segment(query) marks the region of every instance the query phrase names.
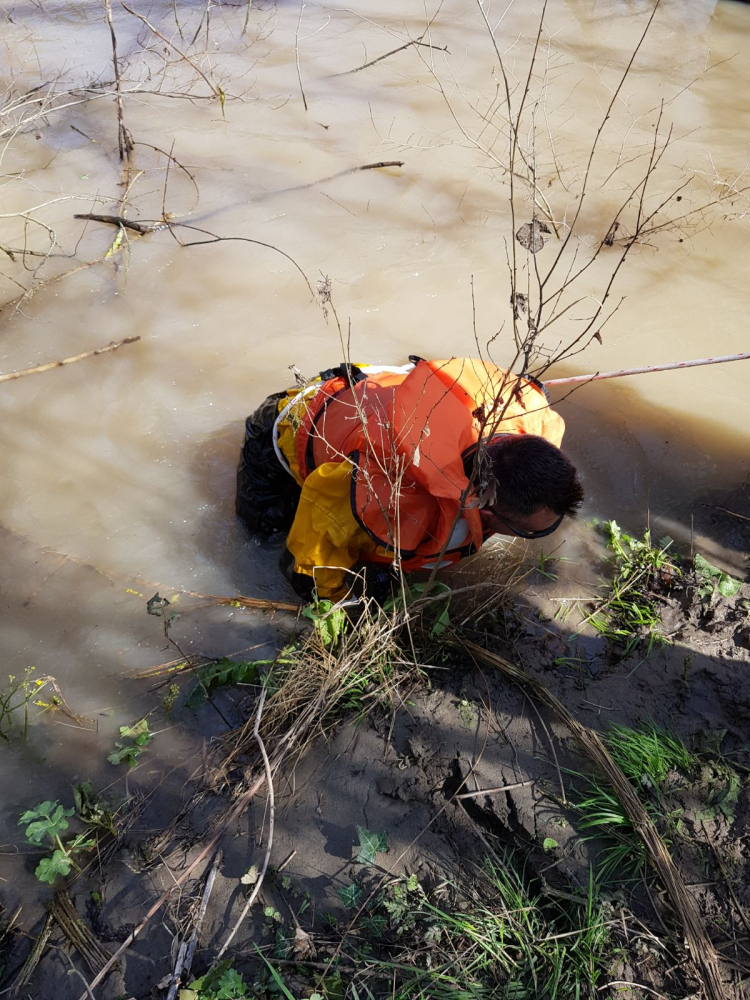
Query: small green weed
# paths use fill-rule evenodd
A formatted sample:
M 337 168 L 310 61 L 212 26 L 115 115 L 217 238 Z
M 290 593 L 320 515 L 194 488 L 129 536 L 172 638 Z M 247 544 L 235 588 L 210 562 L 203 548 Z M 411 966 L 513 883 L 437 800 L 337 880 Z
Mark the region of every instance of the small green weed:
M 382 853 L 388 850 L 387 838 L 385 833 L 374 833 L 361 826 L 357 826 L 357 832 L 360 846 L 356 859 L 357 862 L 364 865 L 370 865 L 374 864 L 378 853 Z
M 244 683 L 256 683 L 258 678 L 258 669 L 260 661 L 244 662 L 236 662 L 226 657 L 216 661 L 197 668 L 195 672 L 197 684 L 190 693 L 185 703 L 186 707 L 194 709 L 203 704 L 214 691 L 221 687 L 238 685 Z
M 689 776 L 699 765 L 699 757 L 687 749 L 680 739 L 672 733 L 649 722 L 642 729 L 636 730 L 624 726 L 612 725 L 607 733 L 606 742 L 612 757 L 634 786 L 650 783 L 650 787 L 660 787 L 671 770 L 678 770 Z
M 715 760 L 702 766 L 698 786 L 699 790 L 705 794 L 704 807 L 695 814 L 696 821 L 712 821 L 721 816 L 730 824 L 734 822 L 736 810 L 742 786 L 741 779 L 735 770 L 723 761 Z
M 79 834 L 65 844 L 60 835 L 69 828 L 69 818 L 75 814 L 75 808 L 66 809 L 59 802 L 48 800 L 21 814 L 18 824 L 26 826 L 25 834 L 28 842 L 36 846 L 47 844 L 54 850 L 51 855 L 40 860 L 35 872 L 37 879 L 42 882 L 54 883 L 58 875 L 66 876 L 75 865 L 74 856 L 95 846 L 96 840 L 91 838 L 86 834 Z
M 428 588 L 428 583 L 413 583 L 408 585 L 406 590 L 402 590 L 396 597 L 388 600 L 383 606 L 384 611 L 402 611 L 412 605 L 419 603 L 427 610 L 425 614 L 426 620 L 430 622 L 430 636 L 435 637 L 441 635 L 450 625 L 449 607 L 451 602 L 452 592 L 448 585 L 439 581 L 434 581 Z
M 317 599 L 302 609 L 302 615 L 312 621 L 314 629 L 324 646 L 329 647 L 335 647 L 341 635 L 345 632 L 347 625 L 347 619 L 345 611 L 329 600 L 323 599 Z
M 111 763 L 117 765 L 125 762 L 131 767 L 135 765 L 139 756 L 145 751 L 147 746 L 154 737 L 150 730 L 147 718 L 143 718 L 133 725 L 120 727 L 120 737 L 131 741 L 127 743 L 116 741 L 114 750 L 108 755 L 107 760 Z
M 543 551 L 540 550 L 537 571 L 540 575 L 554 582 L 558 580 L 558 574 L 552 571 L 551 568 L 555 561 L 554 557 L 547 556 Z
M 33 679 L 35 667 L 30 666 L 24 669 L 23 677 L 18 678 L 14 675 L 8 675 L 8 690 L 0 692 L 0 737 L 10 742 L 10 732 L 17 725 L 21 725 L 21 734 L 23 739 L 27 739 L 30 707 L 34 704 L 39 705 L 43 709 L 50 708 L 47 704 L 39 701 L 39 695 L 51 678 Z
M 699 594 L 703 602 L 711 602 L 716 595 L 727 598 L 734 596 L 739 590 L 741 586 L 740 582 L 709 562 L 701 554 L 694 554 L 694 569 L 699 588 Z
M 234 960 L 230 958 L 221 962 L 204 975 L 190 983 L 187 989 L 180 990 L 179 995 L 180 1000 L 253 1000 L 254 995 L 244 981 L 243 976 L 231 967 Z
M 475 723 L 477 715 L 476 707 L 471 700 L 464 695 L 455 703 L 463 726 L 464 728 L 468 729 L 472 728 Z
M 106 833 L 115 834 L 114 821 L 114 814 L 109 804 L 98 794 L 94 790 L 91 781 L 84 781 L 73 786 L 73 791 L 76 816 L 85 824 L 90 827 L 97 828 Z
M 566 909 L 559 903 L 528 891 L 523 871 L 508 852 L 502 859 L 502 866 L 488 861 L 480 870 L 477 885 L 482 895 L 463 902 L 461 909 L 448 909 L 432 900 L 413 875 L 390 885 L 381 894 L 376 908 L 386 911 L 390 933 L 395 935 L 387 958 L 377 957 L 377 938 L 365 958 L 372 971 L 389 975 L 387 996 L 402 1000 L 494 1000 L 501 997 L 511 1000 L 564 1000 L 592 996 L 606 967 L 605 957 L 609 935 L 593 879 L 579 904 Z M 394 951 L 395 942 L 402 942 L 402 953 Z M 415 961 L 415 953 L 422 953 L 422 961 Z
M 673 540 L 665 536 L 658 545 L 652 544 L 650 531 L 646 531 L 641 539 L 624 533 L 613 519 L 603 524 L 608 546 L 613 552 L 614 577 L 609 587 L 609 593 L 586 621 L 617 648 L 621 657 L 626 657 L 645 642 L 647 657 L 656 646 L 663 646 L 669 641 L 663 630 L 660 614 L 653 595 L 655 587 L 665 587 L 682 575 L 676 558 L 668 552 Z
M 337 889 L 337 894 L 346 908 L 354 908 L 357 904 L 362 895 L 363 890 L 360 886 L 353 882 L 346 886 L 341 887 Z
M 687 749 L 678 737 L 666 730 L 650 723 L 637 730 L 614 724 L 605 736 L 605 742 L 613 759 L 631 783 L 648 812 L 663 832 L 668 844 L 670 835 L 679 829 L 682 809 L 669 809 L 669 797 L 664 785 L 670 772 L 679 771 L 687 778 L 695 773 L 700 763 L 698 756 Z M 574 803 L 580 817 L 578 828 L 588 832 L 584 839 L 601 838 L 605 842 L 599 857 L 598 876 L 603 883 L 616 876 L 643 877 L 646 871 L 647 855 L 644 844 L 611 788 L 602 784 L 595 778 L 587 778 L 588 788 L 584 798 Z
M 180 686 L 173 682 L 167 689 L 167 691 L 162 700 L 162 706 L 166 716 L 171 719 L 175 704 L 180 692 Z

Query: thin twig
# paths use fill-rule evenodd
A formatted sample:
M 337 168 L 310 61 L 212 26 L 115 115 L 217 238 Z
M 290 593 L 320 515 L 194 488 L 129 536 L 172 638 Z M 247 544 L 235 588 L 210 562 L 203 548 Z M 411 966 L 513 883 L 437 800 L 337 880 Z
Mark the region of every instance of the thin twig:
M 305 5 L 304 0 L 300 0 L 300 5 L 298 22 L 295 34 L 295 59 L 298 79 L 302 98 L 305 112 L 309 111 L 302 82 L 299 52 L 299 33 L 301 25 L 302 15 Z
M 98 355 L 114 351 L 124 345 L 140 341 L 142 337 L 138 335 L 126 338 L 118 342 L 111 342 L 109 345 L 58 361 L 48 363 L 0 375 L 0 382 L 3 382 L 43 372 L 80 361 Z
M 485 789 L 480 789 L 476 791 L 461 793 L 455 796 L 456 800 L 472 799 L 480 797 L 484 795 L 490 795 L 508 791 L 533 783 L 533 779 L 522 781 L 497 787 Z
M 95 221 L 114 225 L 132 230 L 141 234 L 146 234 L 164 228 L 166 224 L 156 225 L 139 223 L 118 215 L 114 215 L 90 213 L 76 213 L 73 217 L 74 219 Z
M 342 73 L 332 74 L 332 78 L 340 77 L 357 73 L 374 65 L 389 57 L 413 46 L 421 46 L 450 54 L 447 46 L 438 46 L 423 42 L 424 32 L 418 39 L 414 39 L 397 48 L 386 53 L 353 69 L 341 72 Z
M 259 729 L 267 690 L 264 686 L 260 697 L 253 732 L 253 736 L 257 743 L 263 760 L 268 795 L 269 811 L 269 822 L 267 846 L 261 871 L 249 898 L 233 928 L 218 953 L 217 960 L 222 958 L 257 897 L 262 885 L 266 874 L 270 859 L 273 841 L 275 818 L 275 802 L 271 768 L 270 762 Z
M 125 4 L 124 0 L 120 0 L 122 6 L 127 12 L 141 21 L 148 27 L 150 31 L 154 34 L 170 47 L 199 74 L 209 87 L 214 95 L 221 101 L 223 92 L 216 86 L 212 83 L 206 75 L 194 61 L 169 39 L 163 34 L 143 15 L 132 9 Z
M 119 161 L 129 160 L 133 145 L 132 138 L 124 123 L 124 116 L 121 83 L 117 50 L 117 42 L 112 13 L 111 0 L 105 0 L 105 10 L 111 37 L 112 49 L 112 55 L 115 85 L 115 96 L 117 112 Z

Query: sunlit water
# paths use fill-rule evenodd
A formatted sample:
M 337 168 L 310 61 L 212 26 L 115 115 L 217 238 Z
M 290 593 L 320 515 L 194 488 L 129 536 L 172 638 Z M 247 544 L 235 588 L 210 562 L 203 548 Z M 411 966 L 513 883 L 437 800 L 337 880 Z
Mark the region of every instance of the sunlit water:
M 249 542 L 233 516 L 233 480 L 243 417 L 269 392 L 290 383 L 292 363 L 308 375 L 343 359 L 334 314 L 326 316 L 294 263 L 273 249 L 240 240 L 184 249 L 164 230 L 144 237 L 3 311 L 0 364 L 4 372 L 67 357 L 137 333 L 143 339 L 110 355 L 1 385 L 2 673 L 54 674 L 84 730 L 60 714 L 34 725 L 28 746 L 0 747 L 1 841 L 17 842 L 17 812 L 43 798 L 67 797 L 71 780 L 111 781 L 117 772 L 105 760 L 118 730 L 160 701 L 129 674 L 178 655 L 144 605 L 153 592 L 289 597 L 276 569 L 276 548 Z M 293 259 L 313 286 L 328 275 L 336 311 L 355 359 L 402 363 L 410 352 L 435 358 L 476 353 L 472 295 L 478 339 L 500 364 L 512 358 L 507 255 L 512 240 L 503 136 L 488 120 L 501 78 L 487 26 L 492 25 L 514 87 L 524 84 L 538 14 L 521 1 L 510 7 L 451 0 L 425 15 L 423 4 L 297 5 L 211 6 L 208 31 L 201 3 L 142 9 L 170 46 L 115 4 L 126 124 L 136 143 L 127 193 L 127 217 L 154 220 L 166 212 L 212 233 L 268 243 Z M 750 232 L 744 194 L 750 142 L 750 7 L 729 2 L 664 0 L 606 127 L 575 239 L 581 259 L 602 241 L 619 202 L 650 154 L 654 123 L 664 102 L 660 134 L 673 137 L 649 192 L 652 204 L 692 176 L 683 196 L 686 212 L 721 195 L 727 200 L 635 246 L 609 299 L 620 308 L 586 352 L 555 368 L 556 376 L 748 350 Z M 0 255 L 2 299 L 104 254 L 118 230 L 72 219 L 74 212 L 119 213 L 122 195 L 108 25 L 100 3 L 17 3 L 4 11 L 2 84 L 20 94 L 40 85 L 70 94 L 67 105 L 8 137 L 2 160 L 1 245 L 46 252 L 49 230 L 18 215 L 46 203 L 31 215 L 56 233 L 55 258 Z M 560 404 L 569 427 L 566 447 L 584 471 L 589 513 L 642 529 L 647 517 L 684 538 L 710 498 L 741 485 L 749 470 L 750 362 L 588 385 Z M 595 131 L 651 9 L 644 1 L 552 0 L 534 74 L 539 184 L 557 219 L 570 219 Z M 274 639 L 277 624 L 225 609 L 196 612 L 175 626 L 180 648 L 220 655 Z M 172 729 L 157 737 L 144 774 L 154 780 L 180 764 L 194 740 Z M 706 551 L 742 570 L 742 536 L 725 537 L 704 518 L 697 530 Z M 615 248 L 581 280 L 580 295 L 602 296 Z M 18 892 L 28 878 L 9 847 L 0 869 Z M 549 329 L 548 348 L 575 337 L 575 312 Z M 412 46 L 357 73 L 338 76 L 419 37 L 434 48 Z M 567 533 L 567 551 L 586 559 L 585 529 Z M 517 223 L 532 217 L 528 193 L 516 198 Z M 387 160 L 404 166 L 345 173 L 353 168 Z M 183 243 L 208 237 L 182 229 Z

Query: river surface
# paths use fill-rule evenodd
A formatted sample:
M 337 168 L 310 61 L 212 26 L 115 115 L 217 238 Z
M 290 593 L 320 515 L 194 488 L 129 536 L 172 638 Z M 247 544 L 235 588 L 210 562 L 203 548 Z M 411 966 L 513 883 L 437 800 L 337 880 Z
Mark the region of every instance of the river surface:
M 178 655 L 144 604 L 157 590 L 181 608 L 196 594 L 290 598 L 276 570 L 277 546 L 249 542 L 233 517 L 233 481 L 244 416 L 268 393 L 291 383 L 290 364 L 308 375 L 343 359 L 335 317 L 309 289 L 330 278 L 333 303 L 354 360 L 402 364 L 410 352 L 430 357 L 470 356 L 489 342 L 497 364 L 513 360 L 508 262 L 512 239 L 500 52 L 516 106 L 524 90 L 540 8 L 523 2 L 368 2 L 349 7 L 323 3 L 129 4 L 145 22 L 114 3 L 125 125 L 135 143 L 127 175 L 119 163 L 110 34 L 101 3 L 21 2 L 3 4 L 0 73 L 7 103 L 34 90 L 42 99 L 25 122 L 4 105 L 0 231 L 0 271 L 0 370 L 7 372 L 65 358 L 138 334 L 141 341 L 64 368 L 0 384 L 1 677 L 34 666 L 37 676 L 53 675 L 83 728 L 59 711 L 33 720 L 29 740 L 0 746 L 0 872 L 13 899 L 35 884 L 15 820 L 19 812 L 45 798 L 70 799 L 69 783 L 90 777 L 98 788 L 122 776 L 106 759 L 118 731 L 161 699 L 132 674 Z M 750 184 L 750 6 L 721 0 L 663 0 L 601 134 L 571 249 L 586 261 L 605 237 L 619 205 L 640 179 L 657 140 L 671 136 L 645 199 L 652 209 L 685 184 L 658 219 L 661 228 L 631 248 L 606 306 L 620 306 L 587 350 L 554 367 L 556 377 L 750 350 L 750 218 L 745 187 Z M 568 425 L 566 448 L 584 472 L 588 517 L 610 518 L 639 531 L 650 521 L 744 574 L 747 535 L 742 519 L 716 519 L 707 505 L 738 495 L 750 471 L 750 361 L 587 385 L 559 404 Z M 592 141 L 653 7 L 642 0 L 550 0 L 539 43 L 521 141 L 536 170 L 537 188 L 562 234 L 574 215 Z M 284 624 L 232 609 L 197 608 L 174 625 L 181 649 L 219 655 L 274 642 Z M 585 310 L 601 298 L 623 243 L 604 250 L 574 289 L 585 301 L 544 333 L 551 352 L 577 336 Z M 152 786 L 170 775 L 201 743 L 160 715 L 153 727 L 161 729 L 139 774 Z M 174 219 L 201 228 L 140 234 L 72 216 L 89 212 L 125 215 L 132 220 Z M 583 523 L 557 539 L 579 563 L 595 557 Z M 516 183 L 515 224 L 531 220 L 531 191 Z M 239 239 L 183 247 L 209 235 Z M 355 170 L 385 160 L 403 165 Z M 556 251 L 553 233 L 539 259 Z

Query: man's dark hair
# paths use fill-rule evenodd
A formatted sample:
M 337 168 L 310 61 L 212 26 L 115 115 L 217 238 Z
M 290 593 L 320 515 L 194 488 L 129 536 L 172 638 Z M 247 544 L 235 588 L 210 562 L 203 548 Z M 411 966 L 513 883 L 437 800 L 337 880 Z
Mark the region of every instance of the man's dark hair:
M 558 515 L 576 516 L 584 498 L 584 492 L 575 467 L 559 448 L 540 436 L 520 434 L 510 435 L 492 443 L 487 450 L 488 462 L 497 483 L 495 504 L 509 513 L 530 514 L 546 507 Z

